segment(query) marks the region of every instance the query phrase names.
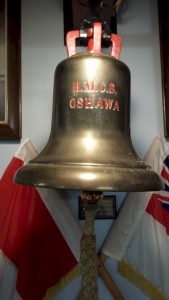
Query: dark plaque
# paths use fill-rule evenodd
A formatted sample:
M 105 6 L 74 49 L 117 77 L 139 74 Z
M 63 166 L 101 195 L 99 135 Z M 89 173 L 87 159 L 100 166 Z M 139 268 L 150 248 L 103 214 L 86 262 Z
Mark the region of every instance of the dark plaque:
M 96 217 L 95 219 L 113 219 L 117 218 L 116 200 L 116 196 L 114 195 L 110 195 L 112 196 L 103 196 L 103 199 L 99 201 L 97 205 L 98 207 Z M 84 201 L 79 197 L 79 219 L 82 220 L 84 219 L 85 209 L 84 205 Z

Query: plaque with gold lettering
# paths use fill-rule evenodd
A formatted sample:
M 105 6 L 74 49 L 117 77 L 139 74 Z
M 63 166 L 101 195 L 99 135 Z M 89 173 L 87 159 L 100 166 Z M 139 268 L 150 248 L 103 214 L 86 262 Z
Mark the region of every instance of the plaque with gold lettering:
M 99 201 L 97 206 L 98 206 L 96 215 L 95 219 L 116 219 L 117 217 L 116 199 L 116 196 L 114 195 L 110 195 L 112 196 L 104 196 L 102 197 L 104 198 Z M 79 196 L 79 219 L 82 220 L 83 220 L 85 216 L 85 212 L 84 201 Z

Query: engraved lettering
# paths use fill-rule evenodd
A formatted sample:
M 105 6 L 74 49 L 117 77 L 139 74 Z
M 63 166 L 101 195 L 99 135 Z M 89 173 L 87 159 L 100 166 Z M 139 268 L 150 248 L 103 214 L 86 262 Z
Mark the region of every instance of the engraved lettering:
M 103 109 L 103 103 L 101 98 L 100 97 L 97 101 L 97 105 L 96 103 L 95 107 L 97 110 L 98 108 Z
M 85 109 L 93 109 L 93 106 L 94 98 L 85 98 Z
M 78 81 L 74 81 L 72 84 L 72 92 L 74 96 L 77 93 L 97 92 L 104 93 L 112 94 L 116 94 L 117 93 L 115 88 L 115 84 L 113 83 L 106 83 L 105 81 L 101 81 L 96 83 L 95 81 L 86 81 L 82 82 Z
M 100 98 L 96 99 L 93 97 L 89 98 L 71 98 L 70 101 L 70 108 L 73 109 L 91 109 L 89 110 L 96 109 L 100 109 L 111 110 L 119 112 L 120 111 L 120 107 L 119 102 L 118 100 L 109 99 L 105 98 Z
M 108 93 L 111 94 L 115 94 L 116 90 L 115 92 L 115 85 L 112 83 L 110 83 L 108 87 Z
M 119 103 L 116 99 L 113 110 L 116 111 L 120 112 L 118 111 L 120 111 Z
M 95 82 L 93 81 L 89 82 L 84 82 L 84 92 L 97 92 L 98 91 L 95 87 Z
M 77 101 L 77 108 L 81 109 L 82 107 L 83 109 L 83 98 L 78 98 Z
M 81 92 L 80 86 L 80 82 L 78 81 L 74 82 L 72 84 L 72 92 L 74 96 L 77 92 Z
M 103 81 L 99 83 L 98 86 L 98 90 L 100 93 L 104 93 L 106 90 L 106 82 Z
M 69 104 L 70 109 L 83 109 L 90 110 L 97 109 L 110 111 L 110 110 L 118 112 L 120 111 L 120 103 L 117 99 L 118 94 L 116 89 L 116 85 L 112 82 L 100 81 L 96 81 L 93 80 L 89 81 L 73 81 L 72 84 L 72 97 L 70 97 Z
M 106 99 L 103 99 L 104 103 L 104 106 L 107 111 L 109 108 L 109 110 L 113 108 L 112 107 L 114 100 L 108 99 L 104 98 Z
M 75 98 L 71 98 L 70 101 L 70 108 L 75 109 L 76 107 L 76 99 Z

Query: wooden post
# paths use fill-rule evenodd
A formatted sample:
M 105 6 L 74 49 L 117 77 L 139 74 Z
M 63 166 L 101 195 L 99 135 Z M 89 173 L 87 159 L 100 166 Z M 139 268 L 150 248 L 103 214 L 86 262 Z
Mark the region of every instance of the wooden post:
M 104 263 L 107 257 L 103 255 L 99 256 L 101 257 L 98 256 L 98 266 L 99 264 L 98 272 L 100 276 L 101 276 L 109 290 L 113 296 L 115 300 L 125 300 L 120 291 L 118 287 L 112 278 L 112 277 L 109 273 L 104 265 Z M 103 262 L 102 260 L 103 258 Z

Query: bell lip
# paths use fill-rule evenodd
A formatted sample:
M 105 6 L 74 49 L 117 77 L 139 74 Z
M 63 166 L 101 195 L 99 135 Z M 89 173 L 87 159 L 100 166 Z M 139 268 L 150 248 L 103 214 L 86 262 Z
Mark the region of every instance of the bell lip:
M 126 168 L 104 167 L 102 166 L 98 167 L 88 166 L 56 165 L 52 165 L 33 163 L 30 163 L 18 170 L 14 177 L 14 182 L 18 184 L 27 185 L 38 187 L 59 189 L 80 190 L 98 191 L 127 192 L 155 191 L 164 190 L 164 185 L 162 181 L 160 176 L 150 168 L 144 169 L 140 168 L 136 169 L 132 168 Z

